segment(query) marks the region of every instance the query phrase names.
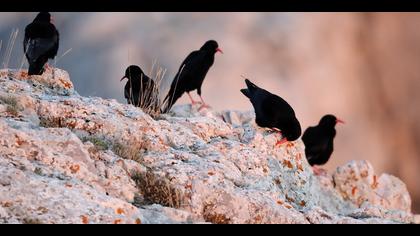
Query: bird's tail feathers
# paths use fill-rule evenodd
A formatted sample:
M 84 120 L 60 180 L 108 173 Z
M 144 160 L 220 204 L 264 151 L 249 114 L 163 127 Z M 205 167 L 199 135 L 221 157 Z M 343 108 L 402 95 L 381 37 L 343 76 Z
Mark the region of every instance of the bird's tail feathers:
M 250 94 L 248 89 L 242 89 L 240 90 L 246 97 L 250 98 Z
M 163 105 L 166 101 L 166 105 L 165 108 L 162 110 L 164 114 L 165 113 L 169 112 L 172 107 L 181 96 L 182 96 L 183 92 L 175 91 L 174 93 L 171 89 L 170 91 L 166 97 L 165 97 Z
M 247 89 L 242 89 L 240 90 L 246 97 L 251 98 L 252 94 L 258 89 L 258 86 L 257 86 L 250 81 L 250 80 L 243 76 L 241 77 L 245 78 L 245 82 L 247 86 Z
M 249 90 L 252 91 L 258 88 L 258 86 L 257 86 L 248 79 L 245 79 L 245 83 L 246 83 Z

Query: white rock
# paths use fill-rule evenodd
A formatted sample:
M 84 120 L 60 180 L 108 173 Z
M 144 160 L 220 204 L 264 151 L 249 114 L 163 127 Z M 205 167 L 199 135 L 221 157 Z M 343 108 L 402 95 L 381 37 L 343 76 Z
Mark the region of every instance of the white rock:
M 41 76 L 28 77 L 24 71 L 0 71 L 0 94 L 13 94 L 22 108 L 16 116 L 0 112 L 0 220 L 5 223 L 250 223 L 414 223 L 417 218 L 410 213 L 411 201 L 404 183 L 392 176 L 384 174 L 378 178 L 370 164 L 363 161 L 355 161 L 337 169 L 332 175 L 315 176 L 306 160 L 302 141 L 298 140 L 279 147 L 274 147 L 279 135 L 257 127 L 252 112 L 224 111 L 220 113 L 187 105 L 174 107 L 170 114 L 161 115 L 156 121 L 138 108 L 121 104 L 114 100 L 81 97 L 75 92 L 67 73 L 57 68 Z

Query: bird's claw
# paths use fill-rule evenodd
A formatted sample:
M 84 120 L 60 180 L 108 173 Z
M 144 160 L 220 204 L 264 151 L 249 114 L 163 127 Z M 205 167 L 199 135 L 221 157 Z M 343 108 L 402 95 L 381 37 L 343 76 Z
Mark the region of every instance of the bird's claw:
M 193 101 L 192 100 L 191 105 L 194 106 L 198 104 L 203 104 L 199 101 Z
M 314 174 L 315 175 L 317 176 L 325 174 L 327 172 L 323 169 L 315 166 L 312 167 Z
M 283 144 L 288 142 L 286 138 L 282 138 L 284 139 L 278 140 L 277 141 L 275 145 L 277 148 L 277 146 L 281 146 Z
M 205 108 L 209 109 L 212 107 L 206 104 L 204 104 L 200 106 L 198 110 L 199 111 L 200 111 Z
M 47 62 L 44 67 L 44 72 L 47 71 L 53 70 L 52 69 L 52 68 Z

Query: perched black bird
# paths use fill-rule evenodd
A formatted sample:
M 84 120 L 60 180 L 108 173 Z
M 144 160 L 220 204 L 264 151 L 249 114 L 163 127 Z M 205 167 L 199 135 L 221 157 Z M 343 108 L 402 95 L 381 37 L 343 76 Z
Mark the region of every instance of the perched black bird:
M 279 132 L 284 138 L 280 140 L 275 145 L 280 145 L 288 141 L 293 141 L 299 138 L 301 134 L 301 126 L 295 115 L 293 108 L 282 98 L 267 91 L 257 86 L 247 79 L 245 79 L 248 89 L 242 89 L 241 91 L 245 96 L 249 98 L 254 108 L 256 116 L 256 123 L 261 127 L 273 129 Z
M 205 77 L 208 71 L 214 62 L 215 53 L 219 52 L 223 53 L 219 47 L 217 42 L 213 40 L 209 40 L 199 49 L 201 50 L 194 51 L 188 55 L 181 65 L 172 83 L 169 91 L 163 102 L 166 106 L 163 110 L 164 113 L 168 112 L 178 99 L 182 96 L 186 91 L 193 105 L 199 102 L 194 101 L 190 94 L 191 91 L 196 90 L 201 99 L 202 105 L 200 108 L 208 107 L 201 96 L 201 87 Z
M 28 61 L 29 65 L 28 75 L 41 75 L 44 71 L 44 65 L 47 63 L 48 59 L 54 59 L 57 54 L 59 46 L 59 34 L 56 28 L 52 22 L 52 18 L 49 12 L 40 12 L 36 17 L 25 29 L 25 33 L 23 45 L 25 54 Z
M 135 65 L 131 65 L 126 69 L 124 77 L 122 77 L 120 81 L 121 81 L 127 78 L 128 80 L 125 86 L 124 91 L 124 95 L 127 100 L 128 104 L 132 104 L 137 107 L 146 108 L 150 108 L 155 99 L 154 98 L 155 85 L 154 81 L 150 78 L 142 71 L 140 67 Z
M 330 157 L 333 151 L 333 141 L 336 134 L 335 127 L 337 123 L 344 123 L 342 120 L 338 119 L 333 115 L 324 115 L 317 126 L 307 128 L 302 137 L 302 139 L 305 145 L 305 151 L 306 157 L 310 165 L 314 167 L 314 173 L 319 174 L 320 172 L 315 165 L 321 165 L 326 164 Z

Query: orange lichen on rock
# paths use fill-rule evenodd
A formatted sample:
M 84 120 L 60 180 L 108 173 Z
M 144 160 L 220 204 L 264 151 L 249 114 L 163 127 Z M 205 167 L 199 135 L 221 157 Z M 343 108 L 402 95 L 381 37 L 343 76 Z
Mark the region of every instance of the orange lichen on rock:
M 28 73 L 25 71 L 21 71 L 20 74 L 20 78 L 23 78 L 28 77 Z
M 59 81 L 63 84 L 65 88 L 69 89 L 73 87 L 74 86 L 70 83 L 60 78 Z
M 303 171 L 303 167 L 301 163 L 297 163 L 299 164 L 297 166 L 298 170 Z
M 82 217 L 81 215 L 82 221 L 83 224 L 88 224 L 89 222 L 89 220 L 87 216 L 83 215 Z
M 77 164 L 75 165 L 70 166 L 71 173 L 73 174 L 77 173 L 80 169 L 80 166 Z
M 190 184 L 186 184 L 185 187 L 185 189 L 189 189 L 192 190 L 192 185 Z
M 291 168 L 292 170 L 293 166 L 292 163 L 288 160 L 283 160 L 283 165 L 289 167 L 287 168 Z
M 118 213 L 116 214 L 121 214 L 119 215 L 124 214 L 125 214 L 124 210 L 120 208 L 117 208 L 116 212 Z
M 353 196 L 355 196 L 357 189 L 356 185 L 355 187 L 352 188 L 352 192 L 351 190 Z
M 379 184 L 377 180 L 377 176 L 375 174 L 373 177 L 373 181 L 372 186 L 371 184 L 372 189 L 376 189 L 378 187 L 378 183 Z
M 121 224 L 122 222 L 122 220 L 120 219 L 116 219 L 116 221 L 115 219 L 113 223 L 116 224 Z
M 20 138 L 19 136 L 15 135 L 16 140 L 16 144 L 18 147 L 22 145 L 25 141 Z

